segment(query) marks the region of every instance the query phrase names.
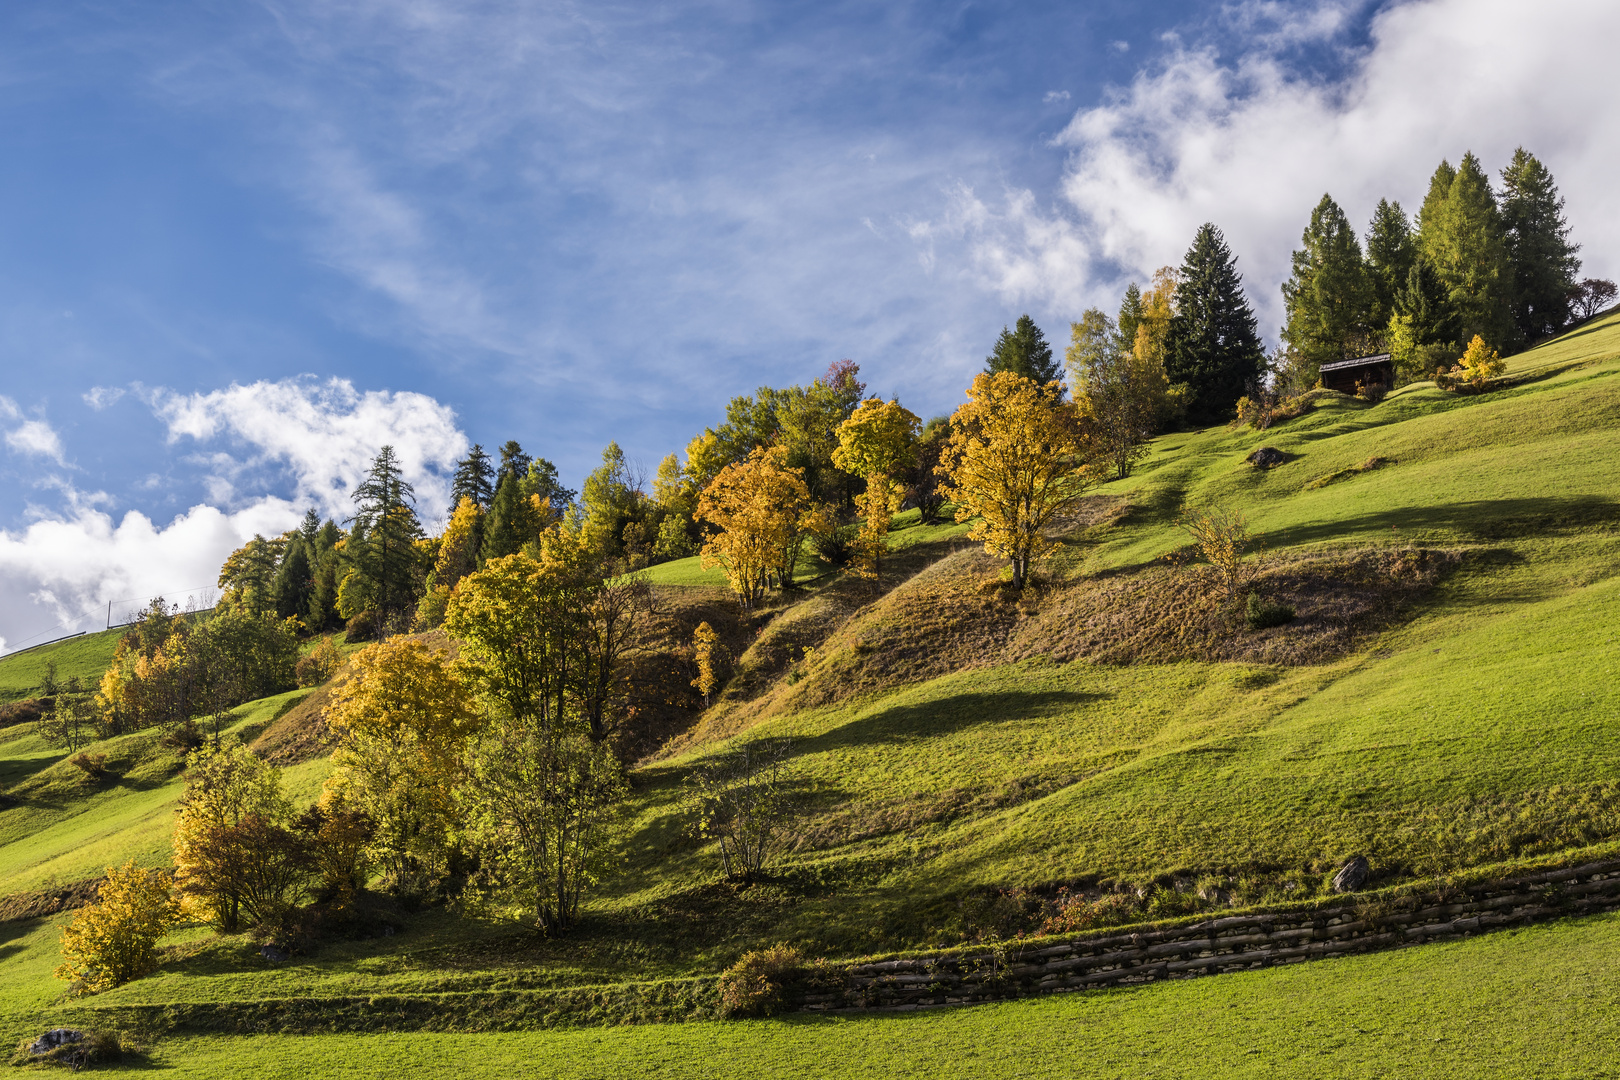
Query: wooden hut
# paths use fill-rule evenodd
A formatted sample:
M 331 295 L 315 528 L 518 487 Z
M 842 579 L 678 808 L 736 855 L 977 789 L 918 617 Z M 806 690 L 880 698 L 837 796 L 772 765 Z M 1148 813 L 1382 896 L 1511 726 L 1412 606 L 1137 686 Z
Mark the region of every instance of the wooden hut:
M 1319 368 L 1321 381 L 1324 388 L 1354 395 L 1360 385 L 1382 384 L 1385 388 L 1394 388 L 1394 372 L 1391 354 L 1386 353 L 1323 364 Z

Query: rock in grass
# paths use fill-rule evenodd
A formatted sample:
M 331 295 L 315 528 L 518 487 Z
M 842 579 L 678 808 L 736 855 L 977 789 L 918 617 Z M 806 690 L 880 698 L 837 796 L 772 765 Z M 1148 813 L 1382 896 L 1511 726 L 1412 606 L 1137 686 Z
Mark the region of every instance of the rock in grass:
M 1273 447 L 1265 446 L 1254 451 L 1245 459 L 1252 465 L 1258 468 L 1268 469 L 1291 460 L 1291 456 Z
M 259 950 L 264 959 L 272 964 L 283 963 L 289 959 L 288 954 L 274 943 L 268 943 L 261 946 Z
M 1354 856 L 1341 867 L 1332 880 L 1332 886 L 1335 892 L 1342 893 L 1355 891 L 1363 886 L 1370 875 L 1370 862 L 1360 854 Z
M 36 1056 L 48 1054 L 60 1047 L 80 1043 L 85 1037 L 82 1031 L 66 1028 L 58 1028 L 46 1032 L 28 1047 L 28 1053 Z

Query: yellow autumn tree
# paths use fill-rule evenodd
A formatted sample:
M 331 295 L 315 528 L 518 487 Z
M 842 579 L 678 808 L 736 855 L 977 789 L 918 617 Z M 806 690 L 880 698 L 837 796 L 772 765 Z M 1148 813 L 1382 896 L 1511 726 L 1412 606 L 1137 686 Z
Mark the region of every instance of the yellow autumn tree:
M 716 654 L 720 647 L 718 635 L 707 621 L 699 622 L 694 632 L 694 658 L 698 666 L 698 676 L 690 682 L 703 698 L 705 708 L 710 702 L 711 695 L 718 685 L 718 679 L 716 669 Z
M 980 373 L 952 418 L 953 433 L 942 455 L 941 470 L 950 478 L 946 494 L 957 504 L 956 521 L 980 518 L 968 537 L 983 541 L 987 551 L 1011 560 L 1013 587 L 1022 589 L 1033 563 L 1053 545 L 1042 531 L 1063 511 L 1073 505 L 1094 481 L 1086 427 L 1075 405 L 1060 399 L 1060 387 L 1054 382 L 1044 388 L 1013 372 Z
M 865 478 L 868 487 L 861 499 L 865 523 L 857 548 L 856 568 L 862 577 L 877 578 L 883 556 L 887 551 L 887 536 L 900 493 L 893 476 L 914 458 L 921 420 L 897 402 L 872 398 L 861 403 L 837 429 L 839 444 L 832 452 L 833 463 L 843 471 Z
M 369 853 L 393 889 L 410 893 L 429 888 L 443 876 L 455 822 L 454 791 L 462 776 L 462 752 L 481 719 L 451 661 L 419 640 L 398 637 L 369 646 L 352 657 L 348 675 L 337 688 L 323 715 L 338 737 L 333 774 L 327 783 L 329 802 L 364 813 L 376 827 Z
M 232 835 L 250 821 L 277 826 L 291 818 L 292 806 L 281 789 L 281 773 L 238 743 L 226 743 L 218 747 L 204 746 L 188 756 L 186 782 L 172 840 L 177 884 L 187 914 L 204 919 L 227 933 L 239 930 L 244 900 L 251 887 L 249 868 L 244 865 Z
M 1500 375 L 1505 369 L 1505 363 L 1498 355 L 1479 335 L 1475 335 L 1458 364 L 1465 379 L 1476 389 L 1480 389 L 1491 379 Z
M 178 919 L 169 872 L 143 870 L 132 859 L 121 868 L 108 867 L 96 902 L 80 909 L 71 922 L 62 929 L 61 942 L 63 962 L 54 972 L 56 977 L 72 983 L 74 994 L 88 994 L 110 989 L 151 972 L 157 967 L 156 945 Z
M 810 497 L 800 469 L 787 466 L 787 449 L 756 447 L 745 461 L 730 464 L 721 469 L 700 496 L 697 514 L 720 530 L 701 549 L 703 568 L 722 566 L 744 610 L 757 606 L 773 576 L 779 577 L 783 586 L 790 586 Z

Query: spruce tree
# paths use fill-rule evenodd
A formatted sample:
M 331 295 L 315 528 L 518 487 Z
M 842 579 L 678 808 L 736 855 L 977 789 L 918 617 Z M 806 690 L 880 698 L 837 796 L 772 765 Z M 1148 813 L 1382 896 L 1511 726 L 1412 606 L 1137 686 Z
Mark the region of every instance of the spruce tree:
M 1457 171 L 1444 158 L 1431 177 L 1430 185 L 1419 211 L 1418 220 L 1417 241 L 1419 250 L 1428 254 L 1442 228 L 1445 209 Z
M 1302 237 L 1302 248 L 1292 255 L 1292 276 L 1282 287 L 1287 317 L 1281 338 L 1306 365 L 1306 381 L 1315 382 L 1314 370 L 1324 363 L 1366 355 L 1370 348 L 1372 291 L 1358 238 L 1344 213 L 1329 195 L 1323 194 Z
M 1171 383 L 1186 383 L 1191 391 L 1187 417 L 1196 423 L 1206 424 L 1225 420 L 1236 402 L 1262 374 L 1264 355 L 1253 312 L 1245 297 L 1235 261 L 1220 231 L 1210 222 L 1200 228 L 1182 266 L 1175 294 L 1176 308 L 1170 324 L 1166 367 Z
M 1503 184 L 1501 208 L 1508 258 L 1512 268 L 1513 318 L 1520 338 L 1528 345 L 1557 333 L 1569 322 L 1571 299 L 1582 262 L 1575 256 L 1580 247 L 1569 242 L 1569 227 L 1563 215 L 1564 203 L 1548 170 L 1534 157 L 1520 146 L 1502 175 Z
M 454 513 L 462 498 L 469 498 L 482 510 L 487 511 L 494 496 L 494 480 L 495 472 L 490 459 L 480 444 L 474 444 L 466 457 L 457 464 L 452 480 L 450 513 Z
M 1003 371 L 1012 371 L 1043 385 L 1060 377 L 1061 367 L 1044 335 L 1028 314 L 1019 316 L 1013 329 L 1004 328 L 997 340 L 991 354 L 986 360 L 986 371 L 993 374 Z
M 414 490 L 403 478 L 401 466 L 392 446 L 384 445 L 352 496 L 356 509 L 350 555 L 356 570 L 367 584 L 367 590 L 385 620 L 396 618 L 406 612 L 414 602 L 416 559 L 415 543 L 423 534 L 414 509 Z
M 514 473 L 506 473 L 500 481 L 489 512 L 485 520 L 478 558 L 480 567 L 495 559 L 519 553 L 527 543 L 537 539 L 541 525 L 525 492 L 522 478 Z
M 321 519 L 312 506 L 307 512 L 298 530 L 306 545 L 308 551 L 312 556 L 316 549 L 316 542 L 321 530 Z
M 1123 297 L 1117 320 L 1117 332 L 1119 347 L 1122 352 L 1130 352 L 1134 349 L 1138 329 L 1144 314 L 1144 309 L 1140 289 L 1134 281 L 1129 284 Z
M 306 613 L 313 586 L 313 573 L 309 546 L 305 540 L 303 530 L 291 532 L 274 583 L 275 605 L 278 618 L 302 617 Z
M 1416 241 L 1411 224 L 1399 203 L 1381 199 L 1376 207 L 1366 239 L 1366 258 L 1369 282 L 1372 294 L 1369 322 L 1375 332 L 1384 333 L 1395 310 L 1395 295 L 1405 287 L 1417 256 Z
M 500 449 L 501 459 L 495 482 L 497 489 L 501 481 L 509 475 L 514 475 L 520 479 L 527 475 L 532 460 L 531 456 L 524 452 L 517 440 L 509 440 Z

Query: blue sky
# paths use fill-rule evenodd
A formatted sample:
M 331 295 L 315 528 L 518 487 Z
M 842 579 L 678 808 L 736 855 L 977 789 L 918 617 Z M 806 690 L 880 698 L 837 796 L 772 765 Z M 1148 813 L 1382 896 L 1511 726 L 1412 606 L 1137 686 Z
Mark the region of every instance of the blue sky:
M 1289 250 L 1323 189 L 1361 221 L 1384 194 L 1414 206 L 1435 163 L 1472 147 L 1494 171 L 1523 142 L 1559 177 L 1592 273 L 1609 272 L 1614 134 L 1603 114 L 1602 4 L 1543 4 L 1531 26 L 1516 5 L 1440 0 L 1396 4 L 702 3 L 553 5 L 455 2 L 77 3 L 55 0 L 0 9 L 0 402 L 0 641 L 12 649 L 124 599 L 209 585 L 225 552 L 255 531 L 279 532 L 309 505 L 337 514 L 364 460 L 384 440 L 400 446 L 431 519 L 443 510 L 443 472 L 466 444 L 517 438 L 576 483 L 612 438 L 649 469 L 720 415 L 729 396 L 808 379 L 844 356 L 858 361 L 870 387 L 926 415 L 951 409 L 1002 325 L 1028 310 L 1060 348 L 1086 305 L 1114 306 L 1126 281 L 1178 260 L 1199 222 L 1225 228 L 1271 337 Z

